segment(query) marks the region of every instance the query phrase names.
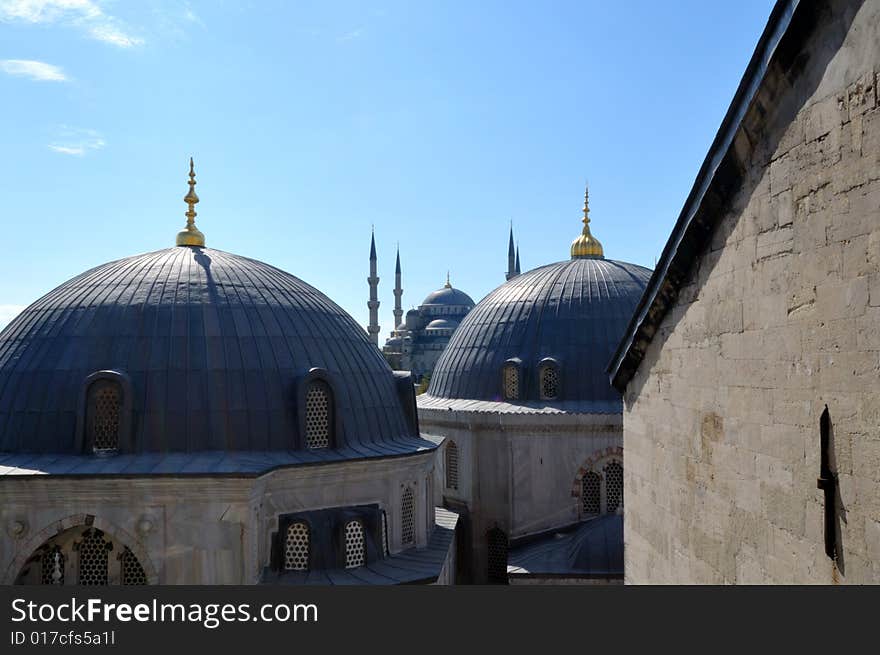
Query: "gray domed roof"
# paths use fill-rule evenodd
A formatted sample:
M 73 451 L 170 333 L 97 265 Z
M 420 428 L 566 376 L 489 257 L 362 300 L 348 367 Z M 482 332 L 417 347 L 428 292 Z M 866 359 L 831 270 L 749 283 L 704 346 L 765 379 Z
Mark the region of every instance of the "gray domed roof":
M 119 371 L 130 381 L 130 454 L 214 451 L 293 451 L 301 441 L 302 409 L 298 385 L 316 369 L 325 371 L 335 398 L 338 424 L 333 452 L 308 451 L 311 461 L 411 452 L 413 438 L 418 439 L 398 390 L 403 387 L 361 327 L 329 298 L 299 279 L 262 262 L 207 248 L 177 247 L 110 262 L 71 279 L 28 307 L 0 333 L 0 452 L 83 454 L 77 442 L 86 378 L 99 370 Z
M 448 319 L 441 318 L 432 320 L 427 326 L 426 329 L 430 330 L 435 329 L 448 329 L 453 330 L 458 327 L 459 323 Z
M 466 315 L 436 364 L 427 393 L 419 401 L 430 402 L 432 398 L 501 401 L 501 369 L 508 359 L 518 360 L 521 368 L 520 400 L 524 403 L 539 400 L 537 366 L 545 358 L 552 358 L 558 363 L 560 375 L 559 393 L 556 400 L 561 404 L 581 403 L 597 412 L 620 411 L 621 397 L 610 385 L 605 369 L 651 274 L 651 270 L 632 264 L 600 258 L 578 258 L 543 266 L 515 277 L 494 290 Z
M 429 294 L 422 303 L 422 305 L 430 305 L 465 306 L 474 307 L 475 303 L 469 295 L 462 291 L 449 286 L 446 286 Z

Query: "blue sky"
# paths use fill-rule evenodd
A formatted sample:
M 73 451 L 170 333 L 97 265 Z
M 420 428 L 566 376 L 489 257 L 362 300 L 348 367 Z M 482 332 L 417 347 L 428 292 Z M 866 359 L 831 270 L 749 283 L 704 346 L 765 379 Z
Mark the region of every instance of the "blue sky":
M 504 280 L 508 225 L 512 219 L 525 269 L 568 258 L 569 243 L 578 233 L 584 181 L 589 180 L 593 232 L 604 244 L 606 257 L 654 266 L 773 6 L 771 0 L 646 2 L 533 1 L 419 2 L 88 0 L 0 0 L 0 239 L 0 327 L 19 309 L 77 273 L 106 261 L 171 246 L 184 222 L 187 158 L 195 156 L 200 201 L 197 223 L 210 246 L 267 261 L 317 286 L 365 325 L 370 227 L 375 225 L 379 262 L 382 334 L 392 328 L 394 248 L 400 242 L 406 309 L 443 284 L 448 268 L 454 285 L 478 300 Z

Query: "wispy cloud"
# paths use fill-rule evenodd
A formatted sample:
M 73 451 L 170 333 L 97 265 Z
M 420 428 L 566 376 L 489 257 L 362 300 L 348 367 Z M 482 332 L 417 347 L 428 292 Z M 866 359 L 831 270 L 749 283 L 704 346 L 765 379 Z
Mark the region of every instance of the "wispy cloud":
M 23 76 L 40 81 L 65 81 L 68 79 L 61 68 L 57 66 L 43 62 L 32 60 L 21 60 L 9 59 L 7 60 L 0 60 L 0 71 L 12 75 Z
M 51 143 L 47 147 L 57 153 L 68 155 L 81 157 L 89 152 L 102 149 L 106 144 L 105 140 L 96 130 L 76 128 L 67 126 L 60 126 L 57 131 L 59 136 Z
M 25 309 L 25 305 L 7 304 L 0 304 L 0 331 L 18 315 L 21 311 Z
M 120 47 L 130 47 L 142 44 L 143 39 L 130 33 L 122 22 L 102 9 L 102 0 L 0 0 L 0 20 L 7 22 L 20 22 L 36 24 L 57 24 L 73 27 L 81 30 L 91 38 Z

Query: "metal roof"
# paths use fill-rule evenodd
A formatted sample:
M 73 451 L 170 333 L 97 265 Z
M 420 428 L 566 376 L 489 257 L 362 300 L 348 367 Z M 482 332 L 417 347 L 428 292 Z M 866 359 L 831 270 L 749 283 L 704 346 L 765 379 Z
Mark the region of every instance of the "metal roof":
M 447 286 L 433 292 L 428 295 L 419 306 L 430 305 L 467 306 L 472 308 L 475 304 L 472 298 L 463 291 Z
M 513 576 L 520 575 L 560 577 L 623 577 L 624 571 L 623 515 L 612 514 L 587 520 L 568 533 L 548 533 L 536 539 L 531 539 L 522 545 L 511 547 L 508 556 L 508 574 Z
M 501 369 L 507 360 L 516 359 L 521 363 L 522 379 L 520 397 L 522 402 L 538 401 L 537 367 L 543 358 L 552 358 L 558 362 L 561 380 L 557 402 L 592 401 L 603 411 L 621 412 L 620 396 L 609 383 L 604 370 L 650 275 L 650 270 L 633 264 L 600 258 L 568 260 L 543 266 L 513 278 L 490 293 L 462 321 L 437 363 L 426 396 L 419 396 L 420 404 L 440 398 L 501 401 Z
M 415 451 L 419 447 L 397 390 L 394 374 L 361 327 L 335 303 L 307 283 L 268 264 L 213 249 L 177 247 L 110 262 L 71 279 L 28 307 L 0 334 L 0 452 L 81 455 L 75 447 L 75 433 L 85 377 L 106 368 L 126 372 L 132 391 L 132 454 L 227 451 L 287 452 L 298 433 L 296 381 L 317 366 L 332 375 L 340 427 L 339 451 L 382 456 L 402 448 Z

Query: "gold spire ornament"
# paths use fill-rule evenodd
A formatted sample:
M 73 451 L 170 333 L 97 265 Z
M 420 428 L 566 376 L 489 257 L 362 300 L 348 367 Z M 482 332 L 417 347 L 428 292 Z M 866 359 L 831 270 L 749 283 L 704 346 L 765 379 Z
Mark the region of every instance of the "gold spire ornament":
M 446 288 L 452 288 L 452 286 L 450 280 L 450 273 L 451 272 L 447 271 L 447 278 L 446 282 L 444 286 Z
M 197 213 L 193 207 L 200 201 L 194 189 L 196 184 L 193 159 L 190 157 L 189 190 L 184 199 L 188 206 L 186 214 L 187 222 L 185 228 L 177 234 L 176 241 L 176 246 L 186 246 L 205 247 L 205 237 L 203 233 L 197 229 L 194 222 Z
M 589 226 L 590 220 L 589 216 L 588 193 L 588 185 L 585 191 L 583 213 L 584 216 L 582 220 L 584 225 L 582 232 L 571 244 L 571 258 L 600 258 L 605 257 L 601 243 L 591 234 Z

